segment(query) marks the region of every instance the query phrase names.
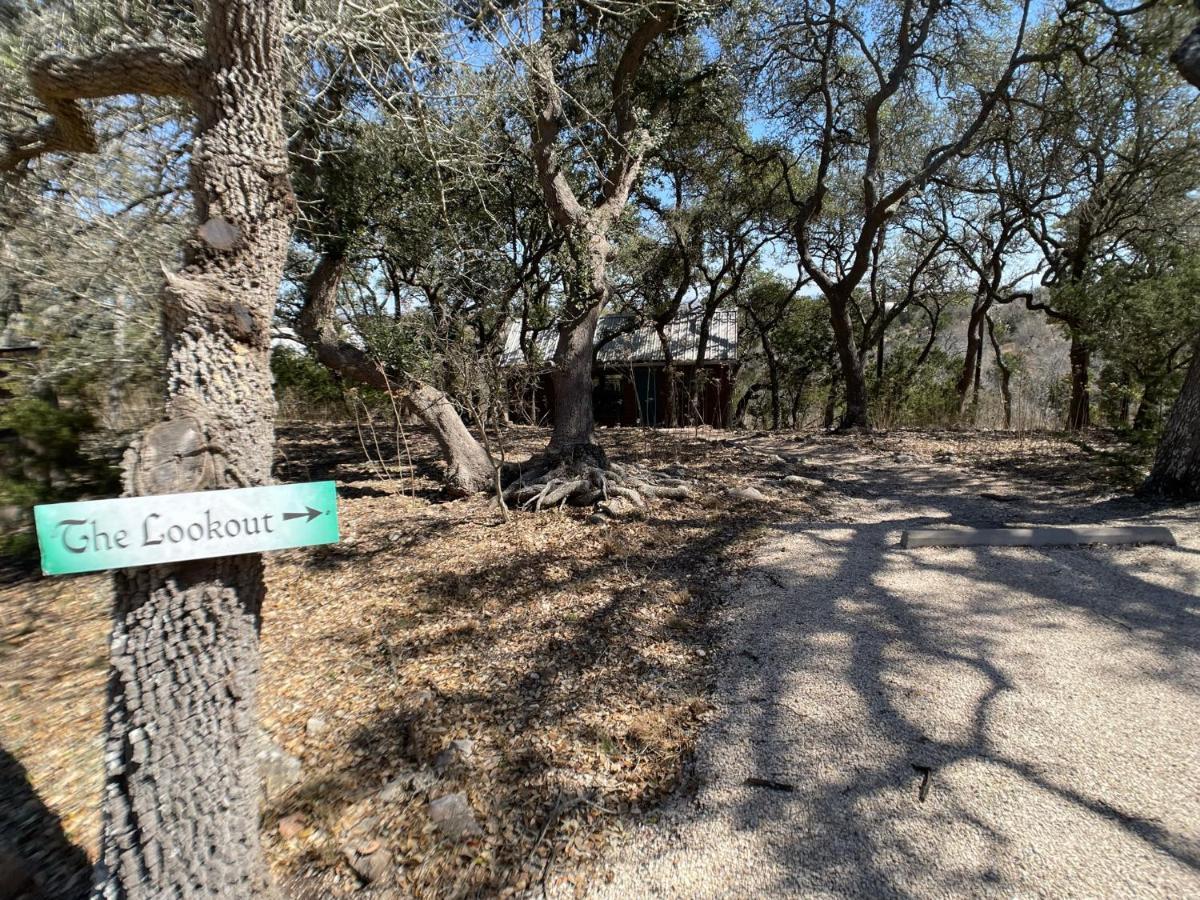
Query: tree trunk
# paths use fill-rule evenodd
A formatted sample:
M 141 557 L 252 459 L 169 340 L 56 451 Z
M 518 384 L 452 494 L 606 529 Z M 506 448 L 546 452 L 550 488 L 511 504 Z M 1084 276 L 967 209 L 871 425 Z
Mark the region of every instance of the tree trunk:
M 1160 419 L 1159 410 L 1162 382 L 1158 380 L 1151 380 L 1145 384 L 1132 425 L 1133 431 L 1144 432 L 1152 431 L 1159 423 Z
M 702 424 L 703 399 L 700 393 L 707 387 L 707 382 L 701 383 L 701 375 L 703 364 L 706 360 L 707 348 L 711 332 L 711 322 L 717 310 L 716 305 L 706 306 L 701 317 L 697 339 L 696 357 L 690 368 L 687 387 L 688 411 L 688 424 L 694 426 Z
M 1186 500 L 1200 500 L 1200 341 L 1197 341 L 1185 381 L 1166 424 L 1151 474 L 1143 487 L 1143 492 L 1153 495 L 1165 496 Z
M 981 289 L 976 295 L 969 318 L 967 333 L 967 344 L 959 377 L 955 386 L 957 398 L 956 414 L 961 417 L 966 406 L 966 397 L 976 379 L 976 368 L 979 363 L 985 317 L 987 313 L 987 306 Z
M 870 428 L 867 382 L 865 377 L 862 358 L 857 349 L 849 316 L 848 299 L 835 295 L 829 297 L 832 328 L 844 383 L 844 396 L 846 407 L 838 427 L 843 429 L 859 427 Z
M 833 429 L 835 422 L 836 409 L 838 393 L 838 383 L 837 372 L 831 374 L 828 393 L 823 415 L 823 425 L 824 429 L 829 430 Z
M 979 401 L 981 386 L 983 362 L 983 345 L 981 340 L 977 347 L 977 355 L 974 370 L 974 374 L 972 390 L 971 411 L 971 423 L 973 427 L 978 424 Z
M 736 429 L 744 427 L 749 405 L 758 394 L 764 387 L 763 383 L 755 382 L 749 386 L 747 390 L 738 403 L 735 410 L 733 418 L 733 425 Z
M 761 334 L 761 341 L 768 370 L 770 396 L 771 400 L 772 430 L 779 430 L 781 423 L 780 380 L 778 365 L 767 331 L 763 330 Z
M 996 337 L 994 323 L 989 315 L 986 319 L 989 338 L 994 352 L 994 356 L 999 376 L 999 380 L 1002 398 L 1005 430 L 1011 429 L 1012 423 L 1011 370 L 1004 361 L 1001 347 Z
M 493 487 L 494 470 L 485 450 L 467 428 L 456 408 L 443 391 L 400 373 L 391 376 L 361 348 L 339 337 L 336 325 L 337 292 L 346 264 L 343 248 L 335 246 L 326 250 L 308 280 L 304 303 L 296 322 L 297 333 L 319 362 L 340 377 L 379 390 L 394 394 L 404 408 L 415 415 L 429 428 L 440 448 L 446 467 L 444 482 L 449 494 L 461 496 L 487 491 Z
M 677 427 L 679 419 L 677 407 L 678 403 L 677 372 L 674 363 L 674 357 L 666 331 L 667 322 L 656 321 L 654 325 L 659 340 L 664 362 L 663 374 L 666 380 L 666 400 L 667 412 L 665 423 L 668 427 Z
M 569 230 L 564 242 L 567 299 L 559 329 L 551 378 L 554 389 L 554 425 L 548 450 L 551 457 L 573 461 L 581 458 L 604 464 L 604 452 L 595 444 L 592 376 L 594 338 L 600 312 L 607 297 L 607 259 L 610 245 L 603 233 L 585 224 Z
M 1072 329 L 1069 353 L 1071 376 L 1071 394 L 1067 420 L 1067 429 L 1071 431 L 1084 429 L 1090 426 L 1090 400 L 1089 383 L 1090 349 L 1076 332 Z
M 440 449 L 446 465 L 444 481 L 447 492 L 456 496 L 465 496 L 493 489 L 495 470 L 485 449 L 470 432 L 453 404 L 445 393 L 433 386 L 411 379 L 408 387 L 397 393 L 404 405 L 430 429 Z
M 797 380 L 796 389 L 792 395 L 792 431 L 798 431 L 800 426 L 800 406 L 804 401 L 804 388 L 809 382 L 809 372 L 802 372 Z
M 95 894 L 104 898 L 160 898 L 170 896 L 255 897 L 270 893 L 259 841 L 260 782 L 255 761 L 256 690 L 259 670 L 258 633 L 265 589 L 261 556 L 246 555 L 117 572 L 106 725 L 103 819 Z M 125 457 L 127 492 L 139 495 L 269 484 L 274 442 L 269 332 L 295 210 L 281 121 L 281 4 L 275 0 L 212 0 L 206 31 L 207 56 L 196 86 L 197 125 L 191 153 L 191 181 L 201 228 L 186 247 L 182 272 L 168 276 L 162 303 L 169 379 L 164 421 L 144 432 Z
M 592 370 L 592 344 L 600 310 L 599 305 L 594 305 L 581 316 L 560 326 L 552 376 L 554 391 L 554 423 L 549 450 L 554 454 L 572 458 L 586 448 L 595 448 Z

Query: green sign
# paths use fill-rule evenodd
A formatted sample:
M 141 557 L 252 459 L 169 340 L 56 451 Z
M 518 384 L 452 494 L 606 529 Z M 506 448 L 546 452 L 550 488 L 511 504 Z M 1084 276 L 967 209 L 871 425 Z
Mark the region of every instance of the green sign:
M 101 500 L 36 506 L 34 512 L 43 572 L 48 576 L 250 553 L 337 542 L 339 538 L 335 483 L 324 482 Z

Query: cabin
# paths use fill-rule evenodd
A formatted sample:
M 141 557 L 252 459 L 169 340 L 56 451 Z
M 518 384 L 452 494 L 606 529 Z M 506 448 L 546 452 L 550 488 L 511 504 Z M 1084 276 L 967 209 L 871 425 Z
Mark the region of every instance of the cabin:
M 732 417 L 731 402 L 737 363 L 737 318 L 735 309 L 720 309 L 712 316 L 703 361 L 697 363 L 702 318 L 699 314 L 676 317 L 665 330 L 676 380 L 676 412 L 673 418 L 670 409 L 670 392 L 663 343 L 652 324 L 641 324 L 630 315 L 602 315 L 597 326 L 593 379 L 593 406 L 597 426 L 656 426 L 704 424 L 717 428 L 727 428 Z M 554 405 L 553 386 L 549 371 L 541 371 L 520 391 L 512 414 L 527 421 L 551 425 Z M 552 327 L 537 334 L 530 343 L 536 359 L 548 365 L 554 354 L 558 331 Z M 511 368 L 527 363 L 521 345 L 519 326 L 513 326 L 508 333 L 502 364 Z

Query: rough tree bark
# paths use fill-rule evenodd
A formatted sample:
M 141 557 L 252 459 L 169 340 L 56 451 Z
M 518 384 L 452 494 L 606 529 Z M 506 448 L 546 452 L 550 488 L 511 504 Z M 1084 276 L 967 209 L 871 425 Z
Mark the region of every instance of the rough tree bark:
M 1200 339 L 1193 349 L 1193 356 L 1182 388 L 1169 417 L 1157 451 L 1154 465 L 1150 475 L 1143 487 L 1143 493 L 1189 500 L 1200 500 Z
M 1155 428 L 1162 419 L 1158 409 L 1162 391 L 1162 380 L 1153 379 L 1143 384 L 1143 391 L 1132 424 L 1132 429 L 1137 432 L 1148 432 Z M 1123 410 L 1125 414 L 1122 419 L 1122 424 L 1126 421 L 1128 412 L 1128 398 L 1124 398 L 1126 406 Z
M 1200 338 L 1193 347 L 1192 359 L 1182 388 L 1169 416 L 1156 456 L 1154 466 L 1142 489 L 1147 494 L 1190 500 L 1200 500 Z M 1172 56 L 1172 60 L 1187 81 L 1200 89 L 1200 27 L 1196 27 L 1184 40 Z
M 309 278 L 302 307 L 296 322 L 297 333 L 320 363 L 344 379 L 393 394 L 406 410 L 417 416 L 430 430 L 438 444 L 446 465 L 445 486 L 450 493 L 461 497 L 493 488 L 494 469 L 485 449 L 469 431 L 455 407 L 443 391 L 405 374 L 387 372 L 362 349 L 340 337 L 336 326 L 337 292 L 346 264 L 345 253 L 334 246 L 324 253 Z
M 991 304 L 991 294 L 982 282 L 976 292 L 968 320 L 967 342 L 959 377 L 956 382 L 956 414 L 961 417 L 966 406 L 967 395 L 976 379 L 976 372 L 984 336 L 985 319 Z
M 849 296 L 842 296 L 840 292 L 833 291 L 826 294 L 829 304 L 835 345 L 841 369 L 840 380 L 843 384 L 845 406 L 839 428 L 852 428 L 869 427 L 868 391 L 863 358 L 857 346 L 849 310 Z
M 281 119 L 283 4 L 275 0 L 214 0 L 209 4 L 203 55 L 156 47 L 127 47 L 88 57 L 45 56 L 30 66 L 30 83 L 51 120 L 7 140 L 0 168 L 12 168 L 46 152 L 97 152 L 99 144 L 79 100 L 127 94 L 173 95 L 189 100 L 196 117 L 190 178 L 199 226 L 184 248 L 182 271 L 167 275 L 162 300 L 168 386 L 163 421 L 143 432 L 125 456 L 126 492 L 141 495 L 268 484 L 273 453 L 274 404 L 269 363 L 270 327 L 294 212 Z M 265 592 L 261 556 L 249 555 L 120 571 L 116 574 L 106 722 L 103 824 L 94 892 L 102 898 L 159 898 L 169 896 L 256 897 L 271 892 L 259 842 L 260 783 L 254 759 L 259 622 Z

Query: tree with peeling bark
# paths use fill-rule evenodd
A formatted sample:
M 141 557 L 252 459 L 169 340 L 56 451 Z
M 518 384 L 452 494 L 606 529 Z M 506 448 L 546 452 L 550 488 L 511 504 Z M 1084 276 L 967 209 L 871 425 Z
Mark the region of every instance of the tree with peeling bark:
M 190 163 L 197 227 L 183 248 L 182 269 L 165 272 L 162 300 L 167 382 L 163 420 L 141 434 L 124 459 L 127 494 L 142 495 L 268 484 L 273 453 L 273 405 L 269 364 L 270 326 L 295 211 L 281 120 L 283 5 L 272 0 L 212 0 L 196 29 L 202 36 L 202 46 L 124 45 L 81 56 L 46 54 L 30 63 L 27 78 L 43 113 L 38 122 L 4 137 L 0 169 L 12 178 L 47 154 L 96 153 L 106 150 L 82 101 L 132 94 L 178 98 L 194 115 Z M 103 824 L 95 887 L 97 897 L 156 898 L 175 895 L 254 897 L 270 893 L 258 832 L 260 787 L 255 759 L 258 633 L 265 591 L 261 557 L 251 555 L 120 571 L 116 573 L 106 722 Z

